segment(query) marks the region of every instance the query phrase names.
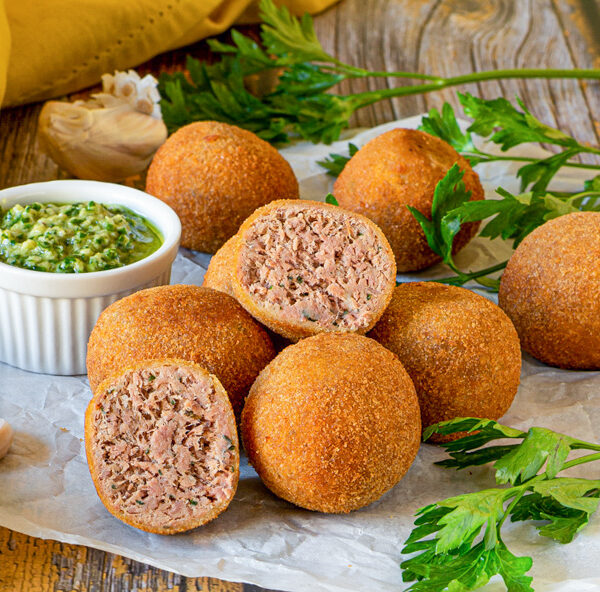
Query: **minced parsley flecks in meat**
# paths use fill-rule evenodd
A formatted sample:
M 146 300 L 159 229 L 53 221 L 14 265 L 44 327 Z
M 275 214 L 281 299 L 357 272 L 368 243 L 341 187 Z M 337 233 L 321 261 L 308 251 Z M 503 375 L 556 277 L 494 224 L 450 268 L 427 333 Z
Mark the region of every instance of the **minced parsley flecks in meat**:
M 162 240 L 158 232 L 147 220 L 123 206 L 107 206 L 91 201 L 84 203 L 33 203 L 26 205 L 16 205 L 7 210 L 1 210 L 0 227 L 0 262 L 36 271 L 63 273 L 78 273 L 99 271 L 121 267 L 145 258 L 160 247 Z

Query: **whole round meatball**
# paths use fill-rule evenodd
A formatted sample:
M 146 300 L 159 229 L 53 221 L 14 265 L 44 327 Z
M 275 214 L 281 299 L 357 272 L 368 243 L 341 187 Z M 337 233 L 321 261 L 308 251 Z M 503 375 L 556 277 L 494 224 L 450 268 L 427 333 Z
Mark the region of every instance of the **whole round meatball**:
M 358 151 L 345 166 L 335 183 L 333 192 L 340 206 L 360 213 L 374 221 L 382 230 L 390 243 L 395 256 L 398 272 L 417 271 L 428 267 L 441 260 L 429 247 L 422 229 L 407 207 L 412 206 L 431 219 L 434 191 L 437 184 L 456 162 L 464 173 L 463 179 L 466 189 L 472 191 L 471 200 L 481 200 L 485 196 L 478 177 L 465 158 L 459 155 L 450 145 L 438 138 L 417 130 L 398 128 L 382 134 L 369 142 Z M 468 223 L 463 225 L 454 242 L 454 254 L 463 248 L 477 233 L 479 223 Z
M 321 333 L 286 348 L 263 370 L 252 387 L 242 414 L 242 437 L 249 460 L 267 487 L 278 496 L 303 508 L 332 513 L 349 512 L 375 501 L 398 482 L 412 464 L 419 447 L 421 428 L 418 403 L 412 382 L 396 356 L 371 339 L 354 334 Z
M 411 282 L 396 287 L 391 303 L 381 319 L 369 335 L 397 355 L 414 382 L 420 406 L 423 427 L 442 421 L 468 416 L 497 419 L 508 410 L 516 394 L 520 379 L 521 353 L 518 336 L 510 320 L 497 305 L 467 289 L 430 282 Z
M 240 415 L 244 400 L 256 376 L 276 354 L 266 331 L 230 296 L 214 290 L 185 285 L 169 285 L 142 290 L 117 301 L 103 311 L 93 329 L 88 343 L 87 367 L 90 386 L 93 392 L 100 382 L 121 369 L 146 359 L 177 358 L 199 364 L 218 377 L 230 398 L 236 417 Z
M 512 256 L 502 277 L 499 294 L 499 304 L 515 324 L 523 349 L 536 358 L 550 365 L 563 368 L 600 369 L 600 212 L 577 212 L 550 220 L 530 233 L 518 247 Z
M 299 196 L 298 182 L 290 166 L 275 148 L 251 132 L 228 124 L 210 121 L 201 121 L 184 126 L 167 139 L 154 156 L 147 175 L 146 191 L 165 202 L 175 210 L 182 222 L 181 246 L 213 254 L 231 237 L 236 233 L 240 225 L 255 209 L 276 199 L 293 199 Z

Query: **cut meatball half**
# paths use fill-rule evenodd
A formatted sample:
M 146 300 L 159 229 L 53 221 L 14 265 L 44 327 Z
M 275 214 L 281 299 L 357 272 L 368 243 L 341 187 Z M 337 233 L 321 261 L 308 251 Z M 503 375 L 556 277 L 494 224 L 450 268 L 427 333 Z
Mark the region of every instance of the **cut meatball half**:
M 364 333 L 374 326 L 389 302 L 395 285 L 396 268 L 393 253 L 382 231 L 367 218 L 336 206 L 312 201 L 281 200 L 260 208 L 244 222 L 238 233 L 232 287 L 236 298 L 256 319 L 284 337 L 295 340 L 322 332 L 351 332 Z
M 226 392 L 217 378 L 199 365 L 180 360 L 168 359 L 141 362 L 103 381 L 98 387 L 86 413 L 85 426 L 85 443 L 89 468 L 99 497 L 110 512 L 125 523 L 145 531 L 162 534 L 172 534 L 192 529 L 209 521 L 225 510 L 233 497 L 237 486 L 239 470 L 239 449 L 235 418 Z
M 235 298 L 232 288 L 231 282 L 232 274 L 235 268 L 234 260 L 237 235 L 234 235 L 214 254 L 210 261 L 206 272 L 203 279 L 202 287 L 209 288 L 225 293 Z

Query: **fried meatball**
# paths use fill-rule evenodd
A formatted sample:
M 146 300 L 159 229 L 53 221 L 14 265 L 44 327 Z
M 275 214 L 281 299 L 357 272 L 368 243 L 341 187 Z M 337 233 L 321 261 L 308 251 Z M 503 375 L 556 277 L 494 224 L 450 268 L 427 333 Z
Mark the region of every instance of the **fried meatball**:
M 419 448 L 421 427 L 418 403 L 413 384 L 396 356 L 372 340 L 355 334 L 324 333 L 303 340 L 284 349 L 261 373 L 252 387 L 242 415 L 242 438 L 250 462 L 266 486 L 279 497 L 307 509 L 331 513 L 346 513 L 365 506 L 378 499 L 401 479 L 411 465 Z
M 203 280 L 202 286 L 226 293 L 235 298 L 232 287 L 232 277 L 235 267 L 235 242 L 238 235 L 234 235 L 217 251 L 211 259 Z
M 129 525 L 153 533 L 172 534 L 194 528 L 211 520 L 226 509 L 236 490 L 239 472 L 239 450 L 235 418 L 226 392 L 217 378 L 199 365 L 182 360 L 166 359 L 142 361 L 102 381 L 87 409 L 85 421 L 85 443 L 89 469 L 99 497 L 112 514 Z
M 369 335 L 398 356 L 414 383 L 419 400 L 423 427 L 442 421 L 468 416 L 497 419 L 508 410 L 516 394 L 520 379 L 521 353 L 518 336 L 510 320 L 497 305 L 467 289 L 430 282 L 411 282 L 396 287 L 391 303 L 381 319 Z M 437 437 L 438 441 L 448 438 Z
M 389 302 L 395 283 L 396 270 L 392 251 L 381 230 L 367 218 L 333 205 L 304 200 L 281 200 L 260 208 L 241 225 L 236 243 L 235 268 L 232 284 L 235 297 L 255 318 L 280 335 L 293 340 L 328 331 L 364 333 L 374 325 Z
M 512 320 L 519 335 L 523 349 L 544 363 L 562 368 L 585 369 L 600 369 L 600 212 L 578 212 L 559 217 L 547 222 L 530 233 L 521 243 L 512 256 L 503 274 L 499 294 L 499 304 Z
M 175 210 L 182 222 L 181 246 L 213 254 L 231 237 L 236 233 L 240 225 L 255 209 L 276 199 L 293 199 L 299 196 L 298 182 L 290 166 L 275 148 L 251 132 L 225 123 L 202 121 L 184 126 L 167 139 L 154 156 L 147 175 L 146 191 L 165 202 Z
M 117 301 L 102 312 L 92 332 L 88 343 L 87 360 L 88 376 L 92 390 L 109 375 L 140 360 L 167 357 L 188 360 L 199 364 L 218 377 L 229 395 L 234 411 L 238 417 L 249 389 L 259 372 L 276 355 L 273 346 L 264 329 L 230 296 L 210 289 L 184 285 L 169 285 L 142 290 Z
M 412 206 L 431 219 L 433 196 L 436 185 L 456 162 L 464 173 L 463 180 L 467 189 L 472 192 L 471 200 L 480 200 L 485 197 L 478 177 L 467 161 L 443 140 L 420 131 L 408 129 L 394 129 L 375 138 L 362 147 L 348 162 L 336 181 L 333 192 L 340 206 L 362 214 L 375 222 L 382 230 L 390 243 L 395 256 L 398 272 L 417 271 L 428 267 L 442 260 L 429 247 L 421 227 L 406 206 Z M 479 223 L 468 223 L 463 225 L 454 242 L 454 254 L 463 248 L 477 233 Z

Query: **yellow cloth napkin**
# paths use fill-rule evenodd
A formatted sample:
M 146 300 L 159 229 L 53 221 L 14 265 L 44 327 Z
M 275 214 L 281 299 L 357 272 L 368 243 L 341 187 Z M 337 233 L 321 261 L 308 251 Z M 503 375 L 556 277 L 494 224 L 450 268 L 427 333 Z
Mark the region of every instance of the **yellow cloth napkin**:
M 102 74 L 134 67 L 156 55 L 220 33 L 235 23 L 258 22 L 257 0 L 43 0 L 0 0 L 0 105 L 9 106 L 36 101 L 65 94 L 98 83 Z M 282 0 L 296 14 L 319 12 L 338 0 Z

